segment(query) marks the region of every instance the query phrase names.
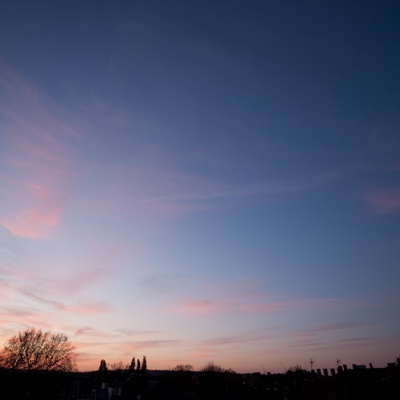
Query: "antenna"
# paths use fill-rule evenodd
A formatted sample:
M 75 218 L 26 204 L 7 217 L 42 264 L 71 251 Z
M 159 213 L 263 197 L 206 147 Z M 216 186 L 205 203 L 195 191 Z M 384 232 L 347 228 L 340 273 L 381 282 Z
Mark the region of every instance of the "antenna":
M 338 367 L 341 361 L 342 360 L 338 358 L 336 359 L 337 367 Z
M 266 371 L 262 363 L 261 362 L 262 369 L 264 372 L 265 375 L 266 373 Z
M 285 373 L 287 372 L 287 370 L 282 362 L 280 362 L 281 365 Z
M 312 359 L 314 358 L 310 358 L 310 362 L 311 370 L 313 370 L 313 365 L 315 364 L 315 360 Z

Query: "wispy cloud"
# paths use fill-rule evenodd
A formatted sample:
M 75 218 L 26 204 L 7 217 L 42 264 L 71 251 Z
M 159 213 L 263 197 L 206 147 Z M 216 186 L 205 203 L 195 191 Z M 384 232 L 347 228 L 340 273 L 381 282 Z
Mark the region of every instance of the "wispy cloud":
M 52 328 L 59 318 L 67 320 L 81 316 L 90 317 L 108 313 L 113 310 L 113 306 L 105 301 L 89 298 L 86 290 L 96 284 L 96 280 L 79 285 L 72 284 L 72 291 L 69 286 L 63 284 L 79 279 L 80 274 L 75 274 L 71 272 L 65 280 L 58 277 L 56 272 L 52 273 L 41 271 L 19 268 L 13 268 L 0 267 L 0 286 L 4 305 L 11 304 L 7 306 L 0 307 L 0 319 L 5 326 L 15 326 L 17 330 L 30 326 L 47 329 Z
M 109 153 L 114 162 L 110 163 L 96 157 L 94 149 L 92 157 L 79 158 L 75 144 L 82 144 L 89 149 L 108 148 L 108 135 L 104 133 L 102 123 L 118 132 L 121 125 L 143 130 L 147 129 L 164 130 L 163 126 L 148 128 L 145 122 L 133 121 L 126 111 L 101 99 L 87 99 L 80 97 L 81 107 L 75 106 L 73 115 L 25 80 L 3 65 L 0 69 L 3 76 L 0 82 L 3 93 L 0 111 L 4 121 L 1 127 L 5 134 L 7 151 L 3 158 L 4 173 L 0 174 L 4 195 L 4 205 L 0 210 L 0 224 L 15 236 L 30 238 L 46 237 L 59 225 L 63 214 L 71 199 L 71 189 L 74 184 L 85 186 L 85 178 L 90 184 L 90 197 L 85 190 L 80 191 L 79 206 L 90 212 L 103 212 L 112 211 L 132 219 L 132 214 L 151 217 L 171 216 L 237 206 L 252 196 L 288 194 L 299 192 L 326 184 L 338 178 L 338 174 L 323 174 L 290 181 L 260 181 L 251 183 L 229 182 L 223 179 L 200 173 L 201 168 L 188 170 L 178 153 L 166 143 L 155 145 L 152 141 L 136 138 L 128 139 L 117 134 L 118 140 L 112 140 L 119 157 Z M 126 157 L 126 148 L 134 148 L 134 157 Z M 75 127 L 78 122 L 86 128 L 85 134 Z M 87 113 L 86 118 L 79 113 Z
M 370 209 L 372 213 L 378 215 L 391 214 L 400 212 L 400 187 L 394 187 L 396 188 L 376 189 L 371 191 L 365 196 L 365 200 Z
M 181 305 L 171 310 L 174 313 L 180 313 L 194 316 L 199 315 L 211 314 L 223 312 L 228 310 L 227 306 L 224 301 L 219 300 L 215 301 L 207 299 L 200 299 L 198 300 L 188 300 L 184 301 Z
M 250 184 L 230 184 L 221 180 L 217 180 L 200 176 L 193 173 L 160 168 L 159 170 L 153 170 L 150 176 L 148 170 L 134 173 L 135 179 L 139 178 L 141 173 L 145 172 L 146 178 L 141 181 L 147 184 L 139 184 L 145 197 L 142 205 L 149 212 L 156 214 L 177 214 L 204 211 L 236 206 L 254 196 L 264 196 L 286 195 L 311 189 L 329 183 L 339 178 L 337 174 L 317 176 L 300 180 L 283 182 L 261 182 Z
M 97 329 L 87 326 L 79 328 L 75 331 L 75 335 L 78 336 L 83 336 L 93 338 L 99 338 L 103 340 L 105 339 L 118 337 L 119 335 L 101 331 Z
M 14 305 L 16 306 L 2 307 L 0 309 L 0 319 L 2 323 L 0 330 L 0 337 L 9 338 L 10 333 L 15 334 L 18 330 L 22 330 L 32 326 L 48 330 L 52 327 L 47 314 L 36 308 L 25 305 Z
M 261 291 L 254 287 L 243 285 L 235 288 L 226 286 L 215 289 L 212 297 L 197 298 L 187 298 L 181 299 L 177 305 L 167 309 L 172 313 L 196 316 L 215 314 L 263 314 L 287 312 L 304 309 L 329 309 L 340 306 L 341 302 L 339 298 L 303 298 L 287 300 L 281 300 L 274 294 Z
M 81 315 L 89 314 L 89 315 L 106 313 L 111 311 L 112 307 L 106 303 L 100 302 L 88 302 L 78 301 L 74 304 L 69 304 L 56 300 L 46 298 L 31 292 L 25 289 L 21 289 L 20 293 L 24 295 L 28 298 L 46 307 L 60 311 L 76 315 L 83 314 Z
M 146 335 L 153 335 L 157 333 L 156 331 L 146 330 L 138 330 L 123 328 L 114 329 L 116 330 L 114 331 L 117 332 L 129 337 L 136 337 Z
M 311 328 L 311 331 L 317 332 L 326 331 L 338 330 L 351 329 L 365 328 L 371 325 L 366 323 L 350 322 L 336 322 L 334 323 L 329 323 L 316 326 Z
M 19 185 L 14 192 L 14 196 L 16 196 L 17 206 L 12 207 L 11 215 L 2 215 L 0 223 L 15 236 L 30 238 L 40 237 L 45 236 L 50 229 L 57 226 L 66 200 L 62 194 L 60 199 L 59 194 L 51 193 L 50 185 L 40 187 L 38 183 L 27 182 Z M 41 191 L 40 195 L 37 190 Z
M 248 330 L 236 333 L 236 334 L 217 337 L 206 339 L 198 343 L 202 346 L 208 347 L 219 346 L 228 346 L 243 343 L 258 342 L 271 339 L 280 337 L 282 334 L 281 330 L 280 332 L 269 329 L 264 329 Z
M 382 345 L 382 339 L 377 337 L 369 336 L 353 336 L 351 337 L 342 338 L 335 340 L 326 340 L 316 343 L 311 343 L 307 346 L 311 349 L 314 348 L 319 351 L 335 350 L 337 352 L 342 352 L 356 349 L 357 348 L 361 348 L 370 349 L 374 346 L 378 346 Z
M 2 94 L 0 100 L 0 113 L 2 117 L 1 128 L 3 135 L 5 147 L 2 157 L 2 172 L 0 178 L 4 192 L 2 193 L 4 206 L 0 211 L 0 224 L 16 236 L 32 238 L 44 236 L 59 223 L 61 215 L 67 201 L 72 169 L 71 150 L 68 143 L 73 139 L 77 139 L 80 135 L 60 117 L 56 104 L 7 67 L 0 65 L 1 76 L 0 85 Z
M 350 343 L 357 343 L 359 339 L 358 345 L 362 346 L 373 339 L 364 337 L 367 328 L 372 324 L 352 321 L 347 321 L 345 322 L 334 322 L 306 327 L 301 331 L 290 331 L 281 336 L 284 339 L 283 344 L 286 348 L 295 349 L 299 349 L 319 350 L 327 348 L 335 348 L 339 349 L 344 348 Z M 355 335 L 361 335 L 356 337 Z

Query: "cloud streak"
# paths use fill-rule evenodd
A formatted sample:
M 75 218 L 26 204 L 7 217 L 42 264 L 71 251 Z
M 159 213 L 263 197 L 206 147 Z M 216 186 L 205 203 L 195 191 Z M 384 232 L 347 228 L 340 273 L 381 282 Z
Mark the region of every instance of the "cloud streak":
M 342 304 L 339 298 L 307 298 L 288 300 L 277 300 L 276 296 L 271 294 L 256 291 L 243 287 L 235 292 L 230 293 L 231 288 L 223 296 L 216 296 L 211 298 L 189 299 L 191 298 L 182 299 L 178 305 L 167 310 L 172 313 L 194 316 L 226 314 L 235 314 L 252 315 L 291 312 L 295 310 L 310 309 L 329 309 L 336 308 Z M 224 291 L 225 289 L 220 288 L 220 291 Z
M 109 147 L 108 136 L 102 133 L 103 129 L 102 122 L 111 129 L 119 128 L 121 118 L 125 124 L 144 125 L 125 118 L 123 108 L 119 109 L 103 100 L 91 100 L 93 104 L 76 108 L 74 116 L 64 114 L 58 105 L 4 65 L 0 68 L 4 77 L 0 82 L 3 93 L 0 113 L 4 118 L 3 129 L 6 134 L 8 150 L 4 158 L 5 175 L 0 173 L 0 179 L 3 183 L 5 205 L 0 211 L 0 224 L 15 236 L 34 239 L 46 237 L 60 225 L 62 216 L 71 201 L 71 188 L 75 185 L 85 186 L 90 181 L 91 198 L 96 197 L 96 204 L 89 200 L 87 194 L 80 198 L 78 206 L 89 212 L 107 212 L 122 213 L 129 219 L 144 215 L 151 217 L 170 216 L 234 207 L 254 196 L 265 196 L 286 195 L 311 189 L 338 180 L 338 174 L 322 174 L 293 181 L 257 182 L 251 184 L 231 183 L 188 170 L 183 166 L 180 156 L 171 157 L 171 150 L 167 144 L 154 145 L 151 141 L 137 139 L 113 141 L 120 155 L 124 155 L 129 148 L 134 148 L 134 161 L 127 163 L 124 156 L 103 167 L 103 161 L 95 157 L 96 149 Z M 93 158 L 79 159 L 72 145 L 78 143 L 93 151 Z M 119 117 L 108 122 L 104 117 L 104 110 Z M 74 127 L 78 122 L 85 127 L 85 134 Z M 91 102 L 82 97 L 81 102 Z M 111 152 L 106 157 L 116 157 Z M 78 113 L 88 112 L 87 117 Z M 160 126 L 152 129 L 165 129 Z
M 400 212 L 400 190 L 399 186 L 394 188 L 378 189 L 371 191 L 365 196 L 365 200 L 370 209 L 372 214 L 379 215 L 394 214 Z
M 0 209 L 0 224 L 15 236 L 27 238 L 35 238 L 45 236 L 58 225 L 67 200 L 72 176 L 72 166 L 73 162 L 70 149 L 68 144 L 71 139 L 77 139 L 80 135 L 58 116 L 57 106 L 32 86 L 8 68 L 1 64 L 0 69 L 2 77 L 0 80 L 1 98 L 0 114 L 3 119 L 1 126 L 4 138 L 6 152 L 2 156 L 2 164 L 3 173 L 0 173 L 0 179 L 4 191 L 2 195 L 6 206 Z
M 311 327 L 311 331 L 316 332 L 332 331 L 336 330 L 351 329 L 365 328 L 371 325 L 370 324 L 353 322 L 338 322 L 336 323 L 331 323 L 319 325 L 312 328 Z

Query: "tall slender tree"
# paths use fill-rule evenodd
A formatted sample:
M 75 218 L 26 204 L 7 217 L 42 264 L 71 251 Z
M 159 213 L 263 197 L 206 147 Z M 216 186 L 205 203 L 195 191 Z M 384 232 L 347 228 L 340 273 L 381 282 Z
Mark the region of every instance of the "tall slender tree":
M 100 372 L 104 372 L 108 371 L 108 369 L 106 361 L 103 358 L 100 363 L 100 365 L 98 371 Z
M 138 374 L 140 373 L 141 369 L 141 364 L 139 358 L 137 361 L 137 365 L 136 370 Z
M 108 373 L 108 369 L 106 361 L 103 358 L 100 363 L 100 364 L 97 375 L 100 382 L 106 382 Z
M 136 367 L 135 357 L 133 357 L 130 364 L 129 369 L 132 372 L 134 372 Z
M 145 355 L 143 357 L 141 369 L 142 374 L 145 375 L 147 374 L 147 359 Z

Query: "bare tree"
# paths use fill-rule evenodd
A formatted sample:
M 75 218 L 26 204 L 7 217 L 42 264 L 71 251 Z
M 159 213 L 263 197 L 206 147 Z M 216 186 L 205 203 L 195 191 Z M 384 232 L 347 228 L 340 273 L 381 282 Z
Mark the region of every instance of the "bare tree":
M 193 366 L 190 364 L 182 365 L 184 364 L 180 364 L 175 367 L 174 367 L 172 371 L 179 372 L 192 372 L 193 370 Z
M 0 354 L 0 365 L 6 368 L 28 370 L 40 370 L 71 371 L 76 370 L 76 359 L 75 346 L 68 342 L 67 336 L 61 333 L 44 332 L 33 328 L 29 328 L 19 333 L 8 340 Z
M 194 383 L 193 378 L 193 366 L 189 364 L 179 364 L 171 370 L 168 378 L 173 391 L 178 394 L 182 394 L 192 391 Z
M 115 362 L 111 364 L 110 363 L 109 369 L 113 371 L 118 371 L 125 370 L 129 369 L 129 364 L 127 364 L 121 361 L 117 362 Z
M 201 394 L 206 398 L 210 398 L 216 394 L 217 394 L 218 398 L 221 397 L 221 392 L 229 390 L 237 390 L 238 386 L 237 385 L 240 380 L 235 372 L 231 370 L 227 370 L 213 362 L 209 362 L 201 368 L 199 376 L 199 389 Z
M 395 366 L 398 368 L 400 368 L 400 354 L 395 360 Z
M 214 362 L 210 361 L 212 362 L 209 362 L 204 366 L 201 368 L 201 372 L 206 373 L 221 373 L 225 372 L 225 369 L 218 365 L 214 364 Z
M 293 365 L 295 366 L 289 367 L 287 371 L 295 372 L 298 371 L 302 371 L 303 369 L 301 365 L 299 364 L 297 364 Z

